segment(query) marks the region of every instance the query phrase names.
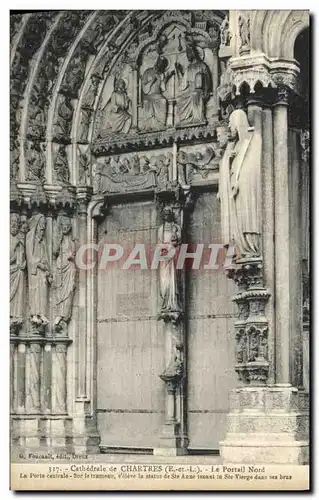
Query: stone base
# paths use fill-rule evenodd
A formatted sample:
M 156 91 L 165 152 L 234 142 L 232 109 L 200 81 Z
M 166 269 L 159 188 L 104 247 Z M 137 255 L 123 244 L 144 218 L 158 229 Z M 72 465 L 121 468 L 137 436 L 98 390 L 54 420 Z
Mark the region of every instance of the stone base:
M 174 423 L 170 424 L 164 424 L 159 441 L 160 441 L 159 446 L 154 448 L 153 455 L 158 456 L 179 456 L 187 454 L 187 450 L 182 445 L 182 441 L 179 435 L 179 426 Z
M 65 415 L 24 415 L 11 415 L 11 446 L 13 454 L 20 453 L 31 453 L 36 451 L 38 453 L 63 453 L 83 455 L 100 453 L 99 443 L 100 439 L 93 421 L 88 417 L 81 419 L 81 426 L 78 420 Z M 75 420 L 78 427 L 75 427 Z
M 35 450 L 41 450 L 56 453 L 63 451 L 69 453 L 73 452 L 72 445 L 72 419 L 65 415 L 11 415 L 11 434 L 12 450 L 22 450 L 25 452 L 31 452 Z
M 230 395 L 231 411 L 228 415 L 228 427 L 225 440 L 220 443 L 220 451 L 222 463 L 277 464 L 308 464 L 308 436 L 309 416 L 305 406 L 304 398 L 299 394 L 297 389 L 287 385 L 277 386 L 253 387 L 246 387 L 233 390 Z

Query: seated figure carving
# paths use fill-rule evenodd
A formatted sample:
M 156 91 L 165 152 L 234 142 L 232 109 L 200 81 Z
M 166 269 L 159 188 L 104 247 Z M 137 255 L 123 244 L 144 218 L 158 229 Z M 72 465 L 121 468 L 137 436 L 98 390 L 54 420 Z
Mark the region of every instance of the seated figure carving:
M 114 89 L 109 100 L 102 111 L 103 115 L 101 131 L 101 135 L 106 135 L 112 133 L 122 132 L 127 134 L 131 126 L 131 101 L 127 94 L 126 85 L 124 79 L 115 79 L 114 84 Z

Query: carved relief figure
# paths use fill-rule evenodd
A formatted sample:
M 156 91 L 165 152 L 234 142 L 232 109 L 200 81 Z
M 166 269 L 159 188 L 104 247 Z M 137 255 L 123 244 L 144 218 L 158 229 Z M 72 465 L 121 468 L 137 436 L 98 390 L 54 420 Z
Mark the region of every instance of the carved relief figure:
M 222 205 L 222 217 L 224 221 L 224 233 L 234 237 L 239 257 L 256 257 L 260 255 L 260 198 L 261 138 L 259 133 L 249 126 L 246 114 L 243 110 L 239 109 L 232 112 L 229 121 L 230 131 L 234 142 L 227 146 L 221 165 L 219 194 Z
M 28 164 L 27 176 L 27 180 L 43 183 L 45 180 L 45 160 L 44 151 L 45 145 L 37 142 L 32 142 L 34 143 L 30 143 L 26 153 Z
M 240 15 L 238 19 L 239 29 L 240 45 L 240 49 L 242 50 L 249 49 L 250 47 L 250 21 L 249 14 L 247 18 L 242 15 Z
M 14 213 L 10 215 L 10 294 L 10 327 L 17 328 L 22 324 L 23 320 L 24 287 L 25 272 L 26 268 L 25 247 L 25 235 L 21 227 L 21 220 L 19 214 Z
M 55 126 L 56 132 L 56 138 L 66 138 L 69 136 L 71 129 L 71 125 L 73 114 L 73 108 L 71 98 L 68 96 L 63 96 L 58 108 L 57 112 L 59 119 Z
M 178 271 L 176 268 L 174 256 L 166 260 L 159 263 L 160 294 L 162 301 L 161 311 L 165 314 L 167 312 L 177 312 L 181 311 L 181 307 L 180 303 L 181 299 L 180 292 L 180 285 Z M 164 251 L 169 252 L 172 248 L 176 249 L 181 243 L 181 229 L 179 225 L 175 223 L 173 210 L 169 207 L 164 207 L 163 212 L 163 222 L 158 231 L 158 243 L 166 246 Z
M 188 64 L 184 69 L 179 62 L 175 63 L 177 78 L 178 76 L 180 94 L 177 98 L 176 107 L 176 124 L 200 123 L 204 122 L 206 118 L 206 104 L 209 97 L 212 86 L 211 74 L 207 65 L 203 60 L 199 53 L 200 47 L 196 47 L 193 43 L 188 43 L 186 47 L 186 53 Z
M 119 132 L 127 133 L 131 126 L 131 102 L 127 95 L 125 80 L 121 79 L 115 79 L 114 84 L 114 89 L 110 99 L 102 111 L 103 115 L 102 132 L 114 132 L 112 133 Z
M 53 168 L 54 178 L 57 183 L 64 184 L 69 184 L 69 179 L 70 175 L 67 156 L 66 149 L 64 145 L 59 145 L 57 151 L 56 157 Z
M 174 70 L 168 73 L 165 73 L 169 63 L 166 57 L 159 55 L 154 66 L 145 70 L 141 82 L 143 97 L 142 96 L 143 110 L 143 117 L 139 123 L 139 128 L 144 131 L 153 129 L 164 128 L 166 124 L 168 103 L 163 93 L 166 89 L 167 82 L 174 72 Z
M 220 44 L 221 46 L 225 46 L 229 45 L 231 37 L 230 29 L 229 25 L 229 21 L 228 16 L 226 16 L 220 26 Z
M 30 229 L 26 237 L 26 250 L 28 270 L 29 310 L 30 308 L 31 323 L 40 327 L 48 324 L 47 314 L 48 300 L 48 286 L 51 285 L 52 279 L 50 267 L 48 262 L 47 249 L 45 237 L 46 221 L 43 214 L 36 214 L 30 220 Z
M 56 316 L 54 324 L 55 331 L 64 331 L 71 317 L 72 311 L 72 305 L 75 286 L 75 278 L 76 274 L 75 261 L 75 243 L 72 237 L 72 227 L 71 218 L 65 215 L 58 217 L 58 232 L 55 245 L 54 254 L 56 258 L 56 280 L 55 284 L 56 290 Z

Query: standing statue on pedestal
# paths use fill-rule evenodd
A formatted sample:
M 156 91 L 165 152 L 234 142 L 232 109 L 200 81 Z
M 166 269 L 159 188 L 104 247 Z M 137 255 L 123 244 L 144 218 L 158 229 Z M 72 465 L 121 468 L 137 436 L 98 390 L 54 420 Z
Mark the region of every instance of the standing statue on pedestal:
M 224 231 L 235 241 L 238 258 L 250 259 L 260 258 L 261 194 L 260 184 L 261 158 L 261 135 L 249 125 L 246 113 L 240 109 L 232 112 L 229 121 L 230 131 L 234 142 L 227 146 L 226 150 L 221 163 L 219 195 L 222 207 L 222 219 L 229 228 L 224 227 Z
M 115 133 L 119 132 L 128 133 L 131 126 L 131 102 L 127 94 L 125 81 L 122 78 L 114 80 L 114 89 L 110 99 L 102 111 L 103 113 L 102 133 Z
M 45 237 L 46 221 L 44 215 L 38 214 L 31 217 L 29 226 L 30 228 L 26 238 L 26 250 L 28 270 L 29 307 L 30 310 L 31 322 L 34 327 L 42 328 L 50 322 L 47 318 L 48 300 L 48 286 L 51 285 L 52 279 L 50 267 L 48 262 L 47 245 Z
M 58 218 L 58 233 L 54 253 L 56 259 L 56 317 L 54 323 L 54 328 L 56 332 L 62 332 L 67 334 L 66 328 L 72 313 L 72 305 L 75 286 L 75 278 L 76 274 L 75 261 L 75 244 L 72 235 L 72 225 L 70 217 L 63 215 Z
M 24 285 L 26 265 L 25 250 L 25 235 L 21 230 L 21 222 L 19 214 L 14 213 L 10 215 L 10 298 L 10 330 L 17 332 L 21 325 L 22 325 L 24 312 L 23 310 L 24 298 Z
M 166 89 L 167 82 L 174 72 L 174 70 L 166 74 L 166 70 L 169 63 L 166 57 L 159 55 L 153 67 L 146 69 L 143 74 L 141 83 L 142 91 L 143 116 L 139 122 L 139 126 L 140 130 L 146 131 L 154 129 L 163 129 L 166 125 L 168 106 L 167 100 L 163 94 Z
M 242 51 L 249 50 L 250 48 L 250 22 L 249 13 L 247 17 L 240 15 L 238 19 L 239 29 L 239 35 L 240 43 L 239 47 L 241 52 Z
M 231 39 L 231 35 L 230 31 L 229 22 L 228 16 L 226 16 L 220 26 L 220 44 L 222 47 L 230 45 L 229 44 Z
M 169 257 L 169 252 L 174 249 L 180 246 L 181 242 L 181 229 L 179 225 L 175 223 L 173 210 L 169 207 L 164 207 L 163 212 L 163 222 L 158 231 L 158 241 L 159 245 L 163 245 L 163 250 L 168 257 L 166 261 L 160 261 L 159 266 L 160 294 L 162 300 L 161 311 L 161 315 L 164 319 L 169 313 L 179 316 L 181 309 L 181 298 L 180 281 L 176 267 L 176 259 L 175 252 L 171 252 L 173 256 Z
M 203 123 L 206 119 L 206 106 L 212 87 L 212 81 L 210 71 L 207 65 L 203 60 L 204 56 L 203 50 L 193 44 L 189 43 L 186 48 L 186 54 L 188 62 L 187 66 L 184 70 L 180 63 L 176 62 L 175 66 L 179 84 L 179 94 L 176 101 L 176 121 L 178 125 L 193 123 Z M 200 57 L 200 49 L 202 52 L 202 57 Z

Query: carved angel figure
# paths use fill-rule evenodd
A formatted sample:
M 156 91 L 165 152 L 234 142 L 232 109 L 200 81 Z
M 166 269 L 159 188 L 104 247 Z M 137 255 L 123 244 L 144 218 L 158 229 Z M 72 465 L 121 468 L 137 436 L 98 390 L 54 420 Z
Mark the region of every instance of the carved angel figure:
M 127 133 L 131 126 L 131 102 L 127 95 L 125 80 L 121 79 L 115 79 L 114 84 L 114 89 L 110 99 L 102 111 L 103 115 L 102 124 L 102 133 L 119 132 Z
M 70 320 L 72 312 L 72 305 L 75 286 L 75 278 L 76 274 L 75 261 L 75 243 L 72 237 L 72 227 L 70 217 L 63 215 L 58 218 L 58 228 L 54 251 L 54 255 L 56 258 L 56 277 L 55 281 L 56 293 L 56 316 L 54 324 L 54 327 L 56 331 L 64 330 Z
M 10 215 L 10 294 L 10 326 L 18 326 L 22 324 L 23 318 L 24 288 L 24 283 L 26 266 L 25 247 L 25 235 L 23 231 L 21 231 L 21 220 L 19 214 L 14 213 Z
M 47 247 L 45 237 L 46 221 L 44 215 L 36 214 L 30 220 L 30 229 L 26 237 L 26 250 L 28 270 L 29 305 L 31 321 L 34 325 L 45 326 L 49 322 L 47 318 L 48 296 L 48 287 L 52 281 L 51 270 L 48 262 Z

